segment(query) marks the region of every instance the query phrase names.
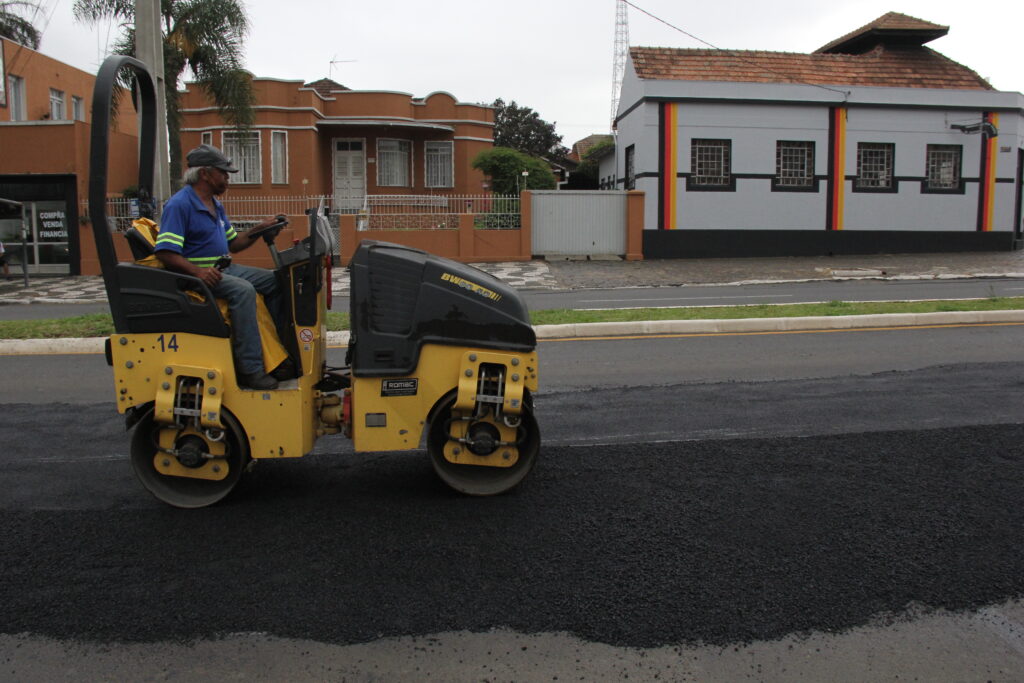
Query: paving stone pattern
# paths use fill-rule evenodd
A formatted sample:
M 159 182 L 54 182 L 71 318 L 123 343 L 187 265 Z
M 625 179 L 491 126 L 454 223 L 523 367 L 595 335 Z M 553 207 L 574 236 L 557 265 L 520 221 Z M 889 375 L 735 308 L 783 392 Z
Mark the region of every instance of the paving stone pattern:
M 88 303 L 105 301 L 106 297 L 103 279 L 98 276 L 38 277 L 30 276 L 30 286 L 26 289 L 20 274 L 14 274 L 10 280 L 0 280 L 0 303 L 26 302 L 45 303 Z M 518 289 L 547 289 L 558 288 L 558 284 L 545 261 L 537 260 L 526 262 L 472 264 Z M 332 275 L 332 291 L 335 296 L 347 296 L 349 292 L 349 272 L 347 268 L 336 268 Z

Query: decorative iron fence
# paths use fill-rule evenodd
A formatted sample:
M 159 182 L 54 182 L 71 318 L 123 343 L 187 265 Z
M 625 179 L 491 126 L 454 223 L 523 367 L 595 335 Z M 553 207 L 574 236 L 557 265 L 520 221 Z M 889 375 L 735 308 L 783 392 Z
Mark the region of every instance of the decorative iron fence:
M 458 228 L 459 215 L 473 214 L 475 229 L 492 230 L 519 229 L 521 225 L 520 200 L 519 196 L 483 195 L 369 195 L 362 200 L 360 209 L 330 209 L 331 224 L 337 226 L 339 214 L 356 214 L 359 230 L 419 230 L 430 229 L 453 230 Z M 226 211 L 236 229 L 243 230 L 271 215 L 284 214 L 294 219 L 305 215 L 306 209 L 315 208 L 322 201 L 332 207 L 332 196 L 281 196 L 229 197 L 221 199 Z M 118 197 L 107 199 L 107 214 L 113 230 L 124 232 L 132 223 L 132 199 Z M 88 216 L 88 201 L 82 200 L 81 215 Z

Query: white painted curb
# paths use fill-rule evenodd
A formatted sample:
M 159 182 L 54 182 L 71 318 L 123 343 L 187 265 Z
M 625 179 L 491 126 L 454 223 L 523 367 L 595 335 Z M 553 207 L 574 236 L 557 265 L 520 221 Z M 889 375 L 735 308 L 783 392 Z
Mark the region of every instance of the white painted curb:
M 699 320 L 680 320 L 586 323 L 536 326 L 537 339 L 593 338 L 597 337 L 672 334 L 715 334 L 857 329 L 966 324 L 1009 323 L 1024 322 L 1024 310 L 978 311 L 909 314 L 898 314 Z M 103 354 L 105 338 L 63 338 L 58 339 L 0 340 L 0 355 Z M 349 340 L 349 332 L 327 332 L 327 344 L 331 347 L 346 347 Z

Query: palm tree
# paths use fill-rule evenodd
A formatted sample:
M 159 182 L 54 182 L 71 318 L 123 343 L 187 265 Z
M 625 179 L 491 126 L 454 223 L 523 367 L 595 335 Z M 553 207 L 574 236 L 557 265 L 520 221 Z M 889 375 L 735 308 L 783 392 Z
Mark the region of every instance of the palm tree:
M 244 39 L 250 27 L 242 0 L 161 0 L 161 19 L 164 48 L 164 75 L 171 179 L 181 178 L 182 169 L 180 134 L 181 118 L 178 97 L 178 84 L 186 68 L 190 70 L 198 86 L 205 90 L 229 125 L 243 130 L 252 124 L 254 98 L 252 90 L 252 76 L 242 68 Z M 123 33 L 114 46 L 114 54 L 131 55 L 135 53 L 134 1 L 130 0 L 75 0 L 73 10 L 76 20 L 92 23 L 114 19 L 120 21 Z
M 37 12 L 41 9 L 37 4 L 28 0 L 0 0 L 0 36 L 37 50 L 41 41 L 41 33 L 29 20 L 20 15 L 27 11 Z

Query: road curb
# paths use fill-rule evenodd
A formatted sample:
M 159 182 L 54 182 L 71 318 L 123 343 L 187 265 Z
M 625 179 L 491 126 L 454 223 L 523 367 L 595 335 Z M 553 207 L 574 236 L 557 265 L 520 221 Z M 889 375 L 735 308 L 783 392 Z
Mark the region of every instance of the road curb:
M 888 314 L 765 318 L 612 322 L 535 326 L 537 338 L 543 340 L 624 336 L 643 336 L 669 334 L 716 334 L 759 333 L 859 329 L 969 324 L 1024 323 L 1024 310 L 1007 310 L 1003 311 L 975 311 L 908 314 Z M 89 338 L 36 339 L 22 340 L 0 340 L 0 355 L 42 355 L 103 353 L 105 337 Z M 327 332 L 327 343 L 331 348 L 348 346 L 349 332 Z

